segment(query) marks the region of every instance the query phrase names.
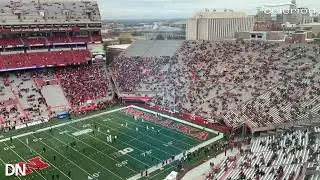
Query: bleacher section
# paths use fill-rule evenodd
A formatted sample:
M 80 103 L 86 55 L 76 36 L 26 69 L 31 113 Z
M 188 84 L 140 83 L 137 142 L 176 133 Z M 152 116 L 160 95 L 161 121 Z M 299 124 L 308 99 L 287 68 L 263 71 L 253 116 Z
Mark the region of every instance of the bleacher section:
M 96 1 L 77 1 L 76 3 L 71 1 L 40 1 L 26 0 L 20 1 L 2 0 L 0 6 L 1 11 L 0 12 L 0 23 L 13 23 L 11 24 L 27 23 L 31 24 L 38 23 L 76 23 L 97 22 L 101 22 L 100 12 Z
M 6 130 L 13 129 L 15 125 L 32 121 L 47 119 L 54 117 L 56 112 L 63 111 L 69 111 L 72 113 L 81 113 L 90 110 L 99 109 L 110 106 L 118 102 L 113 102 L 113 91 L 110 87 L 110 79 L 105 67 L 87 65 L 91 59 L 91 55 L 88 49 L 89 43 L 102 43 L 101 30 L 101 18 L 97 1 L 61 1 L 55 0 L 49 1 L 19 0 L 3 0 L 0 4 L 0 47 L 1 51 L 0 58 L 0 126 Z M 85 109 L 88 101 L 90 101 L 90 108 Z M 79 110 L 79 106 L 83 106 L 85 111 Z
M 102 42 L 102 39 L 100 35 L 96 35 L 90 36 L 92 35 L 82 36 L 64 36 L 52 35 L 54 36 L 46 37 L 36 37 L 16 38 L 0 38 L 0 47 L 15 47 L 30 46 L 34 46 L 55 45 L 61 45 L 69 43 L 77 43 L 81 44 L 95 42 Z
M 61 85 L 65 93 L 66 97 L 72 105 L 78 107 L 86 104 L 90 104 L 91 101 L 106 98 L 108 95 L 108 87 L 110 87 L 108 80 L 107 75 L 102 65 L 97 65 L 93 66 L 85 66 L 69 67 L 61 68 L 55 73 L 60 80 Z
M 4 84 L 6 84 L 5 82 L 5 78 L 1 77 L 0 78 L 0 102 L 4 102 L 12 100 L 16 99 L 15 98 L 9 87 Z
M 28 53 L 16 54 L 0 55 L 0 69 L 10 69 L 27 67 L 42 66 L 55 66 L 80 63 L 87 62 L 89 57 L 89 52 L 85 50 L 76 50 L 72 51 L 58 51 L 46 52 Z
M 23 72 L 15 74 L 10 74 L 9 78 L 11 86 L 15 95 L 19 100 L 21 107 L 26 114 L 27 117 L 31 120 L 48 119 L 49 117 L 47 111 L 47 105 L 40 91 L 36 86 L 32 78 L 32 74 L 28 73 L 21 73 Z
M 140 56 L 145 57 L 150 57 L 169 56 L 173 56 L 178 49 L 182 46 L 183 42 L 184 41 L 172 40 L 165 41 L 163 40 L 136 40 L 124 53 L 124 55 L 128 57 Z
M 212 174 L 210 174 L 208 179 L 221 180 L 252 179 L 284 179 L 288 180 L 303 179 L 307 175 L 305 170 L 309 167 L 314 167 L 320 160 L 320 156 L 319 135 L 311 128 L 291 129 L 287 129 L 278 131 L 273 135 L 262 137 L 257 137 L 252 139 L 250 145 L 240 150 L 240 154 L 235 158 L 229 157 L 220 164 L 213 168 Z M 313 179 L 319 175 L 310 175 L 309 179 Z
M 279 126 L 305 120 L 316 114 L 320 114 L 320 80 L 318 76 L 320 68 L 319 46 L 312 44 L 283 44 L 264 42 L 223 41 L 219 42 L 203 41 L 185 41 L 179 49 L 173 47 L 179 47 L 177 43 L 160 44 L 164 41 L 137 41 L 111 64 L 110 69 L 119 90 L 125 94 L 152 97 L 152 101 L 156 104 L 164 106 L 169 110 L 175 109 L 202 117 L 211 122 L 223 123 L 230 127 L 237 129 L 245 124 L 250 128 L 251 132 L 264 131 L 274 129 Z M 175 53 L 168 57 L 175 49 Z M 171 52 L 162 53 L 167 50 Z M 167 46 L 161 48 L 158 46 Z
M 79 113 L 83 111 L 108 107 L 115 103 L 113 100 L 113 90 L 109 80 L 108 74 L 102 64 L 90 65 L 86 65 L 82 64 L 65 67 L 57 67 L 32 70 L 19 71 L 7 73 L 2 75 L 0 86 L 2 94 L 0 94 L 0 127 L 9 127 L 26 122 L 54 117 L 57 112 L 66 112 L 70 111 L 74 113 Z

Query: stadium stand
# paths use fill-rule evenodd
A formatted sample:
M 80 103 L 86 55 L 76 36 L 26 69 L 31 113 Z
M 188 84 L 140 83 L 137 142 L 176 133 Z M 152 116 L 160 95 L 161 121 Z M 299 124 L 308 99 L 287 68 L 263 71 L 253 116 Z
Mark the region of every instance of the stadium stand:
M 48 119 L 48 115 L 46 112 L 47 106 L 46 102 L 38 88 L 37 89 L 32 78 L 32 74 L 28 73 L 18 72 L 20 73 L 10 74 L 10 77 L 9 75 L 10 86 L 13 90 L 13 92 L 18 99 L 21 106 L 23 110 L 26 114 L 30 120 L 44 119 Z
M 93 67 L 91 66 L 87 66 L 67 67 L 62 69 L 58 69 L 56 73 L 57 77 L 60 79 L 61 85 L 65 93 L 67 98 L 70 102 L 72 106 L 81 106 L 89 101 L 107 97 L 108 87 L 108 80 L 105 72 L 102 66 L 97 65 Z
M 283 130 L 279 130 L 269 135 L 262 137 L 256 137 L 249 140 L 250 144 L 238 145 L 234 147 L 240 149 L 240 153 L 234 157 L 228 157 L 221 163 L 215 165 L 207 176 L 207 180 L 226 179 L 286 179 L 290 180 L 297 179 L 313 179 L 317 177 L 318 173 L 307 173 L 312 170 L 312 168 L 317 167 L 317 163 L 320 159 L 319 138 L 318 133 L 315 129 L 309 127 L 289 128 Z
M 181 45 L 182 45 L 183 41 L 178 41 L 170 40 L 166 41 L 156 40 L 137 40 L 125 51 L 124 55 L 127 57 L 138 57 L 136 56 L 145 57 L 151 57 L 168 56 L 172 56 Z
M 137 41 L 125 52 L 114 61 L 110 68 L 113 77 L 121 92 L 129 94 L 151 96 L 155 104 L 164 106 L 168 109 L 177 109 L 205 118 L 211 122 L 220 122 L 236 129 L 246 124 L 252 132 L 274 129 L 277 125 L 307 119 L 310 115 L 309 110 L 314 113 L 319 110 L 319 80 L 316 76 L 319 70 L 319 47 L 315 45 L 297 44 L 298 45 L 258 42 L 224 41 L 220 42 L 200 41 L 185 41 L 171 56 L 168 51 L 167 56 L 160 56 L 156 53 L 151 54 L 153 47 L 157 47 L 158 53 L 167 48 L 158 49 L 158 41 L 146 41 L 145 43 Z M 130 68 L 127 62 L 131 62 Z M 137 56 L 130 56 L 128 54 Z
M 43 45 L 48 44 L 46 39 L 43 37 L 33 37 L 31 38 L 23 38 L 22 40 L 24 43 L 24 45 L 29 46 L 34 46 L 38 45 L 42 46 Z
M 38 1 L 36 2 L 32 0 L 16 1 L 2 0 L 0 7 L 2 16 L 0 20 L 4 23 L 20 23 L 20 22 L 32 24 L 33 23 L 59 23 L 70 22 L 74 23 L 82 21 L 83 22 L 90 22 L 94 21 L 98 22 L 101 21 L 100 13 L 98 7 L 97 3 L 94 1 L 78 1 L 77 3 L 68 1 Z
M 237 146 L 229 141 L 231 147 L 239 149 L 240 153 L 226 158 L 222 163 L 215 165 L 208 175 L 208 179 L 283 179 L 290 180 L 307 178 L 312 180 L 320 178 L 319 126 L 278 129 L 284 126 L 292 126 L 297 122 L 311 120 L 320 116 L 320 80 L 319 76 L 320 64 L 319 58 L 320 50 L 319 46 L 314 44 L 291 44 L 262 42 L 230 41 L 213 42 L 209 41 L 136 41 L 123 53 L 114 60 L 108 68 L 105 63 L 90 61 L 92 57 L 87 44 L 103 41 L 100 34 L 101 18 L 97 3 L 89 1 L 70 2 L 66 1 L 36 1 L 30 0 L 18 1 L 4 0 L 0 5 L 0 46 L 1 50 L 0 61 L 0 129 L 13 129 L 18 125 L 55 118 L 58 112 L 66 112 L 75 115 L 114 106 L 120 103 L 115 97 L 114 87 L 121 98 L 125 95 L 144 98 L 143 107 L 199 124 L 204 127 L 216 129 L 228 133 L 233 137 L 237 132 L 249 129 L 252 134 L 260 132 L 269 132 L 270 134 L 249 138 L 246 144 Z
M 16 54 L 1 55 L 0 58 L 0 69 L 8 69 L 19 68 L 37 66 L 52 66 L 63 65 L 80 63 L 87 62 L 89 57 L 89 52 L 85 50 L 76 50 L 72 51 L 61 51 L 43 52 L 39 52 Z
M 49 119 L 55 116 L 57 112 L 62 112 L 79 113 L 91 110 L 108 107 L 119 102 L 113 100 L 113 91 L 110 87 L 111 82 L 108 71 L 104 64 L 98 64 L 98 62 L 92 62 L 90 50 L 87 46 L 92 43 L 101 43 L 101 18 L 98 6 L 96 1 L 37 1 L 29 0 L 19 1 L 3 0 L 0 5 L 0 46 L 1 50 L 0 57 L 0 86 L 1 90 L 0 99 L 0 107 L 1 111 L 0 120 L 1 127 L 12 129 L 17 125 L 38 120 Z M 86 105 L 91 107 L 86 109 Z M 53 94 L 55 98 L 51 98 Z
M 2 125 L 6 123 L 7 127 L 17 123 L 22 123 L 28 121 L 33 121 L 41 119 L 49 119 L 57 113 L 63 111 L 69 111 L 75 113 L 102 108 L 108 107 L 118 102 L 113 101 L 113 95 L 108 75 L 105 68 L 101 64 L 91 65 L 87 65 L 83 64 L 64 67 L 57 67 L 34 70 L 28 70 L 13 72 L 8 72 L 2 76 L 1 92 L 0 96 L 1 100 L 0 104 L 2 109 L 1 112 Z M 21 118 L 25 121 L 17 121 L 18 118 Z M 93 106 L 87 110 L 87 106 Z

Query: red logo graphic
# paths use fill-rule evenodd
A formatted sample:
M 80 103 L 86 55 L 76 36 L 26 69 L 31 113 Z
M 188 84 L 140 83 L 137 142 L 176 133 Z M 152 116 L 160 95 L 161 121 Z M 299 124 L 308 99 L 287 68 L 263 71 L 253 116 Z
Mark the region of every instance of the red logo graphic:
M 30 174 L 34 171 L 32 170 L 42 170 L 48 168 L 50 165 L 48 163 L 44 162 L 44 161 L 41 157 L 37 156 L 33 158 L 28 160 L 25 162 L 18 162 L 19 166 L 22 167 L 24 163 L 25 165 L 26 163 L 26 175 Z

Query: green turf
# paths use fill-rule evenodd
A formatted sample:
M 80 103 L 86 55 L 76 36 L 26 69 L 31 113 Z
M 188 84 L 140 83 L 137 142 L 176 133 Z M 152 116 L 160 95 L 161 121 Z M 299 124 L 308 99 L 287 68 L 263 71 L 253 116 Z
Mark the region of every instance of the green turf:
M 58 180 L 57 175 L 59 175 L 59 179 L 87 180 L 89 175 L 94 179 L 105 180 L 126 179 L 140 173 L 146 169 L 162 162 L 203 142 L 200 140 L 167 127 L 161 126 L 148 121 L 134 120 L 132 116 L 129 116 L 119 111 L 111 113 L 81 121 L 69 124 L 59 127 L 48 130 L 17 138 L 0 143 L 0 159 L 2 163 L 0 165 L 0 180 L 5 179 L 22 179 L 39 180 L 44 179 L 49 180 L 53 179 Z M 36 170 L 24 177 L 4 177 L 5 168 L 4 163 L 13 163 L 25 161 L 37 156 L 41 157 L 44 161 L 50 165 L 48 168 L 41 170 Z M 86 129 L 92 129 L 94 132 L 76 136 L 72 134 Z M 107 134 L 119 136 L 117 140 L 111 143 L 107 141 Z M 118 151 L 131 147 L 134 150 L 124 155 L 119 155 Z M 165 171 L 159 173 L 163 174 L 168 173 L 176 168 L 172 165 L 168 165 Z M 152 127 L 156 130 L 160 130 L 160 135 L 155 131 L 147 130 L 145 126 Z M 44 126 L 31 127 L 33 131 L 43 128 Z M 210 132 L 207 140 L 216 135 Z M 152 152 L 149 155 L 143 156 L 143 152 Z M 2 139 L 12 135 L 7 132 Z M 61 123 L 60 121 L 56 121 L 51 125 Z M 76 145 L 73 147 L 70 145 L 73 141 Z M 93 177 L 94 172 L 99 177 Z M 140 128 L 137 133 L 136 127 Z M 70 171 L 72 176 L 67 175 Z M 170 141 L 172 145 L 167 145 Z M 21 133 L 28 130 L 22 130 Z M 46 151 L 42 151 L 45 147 Z

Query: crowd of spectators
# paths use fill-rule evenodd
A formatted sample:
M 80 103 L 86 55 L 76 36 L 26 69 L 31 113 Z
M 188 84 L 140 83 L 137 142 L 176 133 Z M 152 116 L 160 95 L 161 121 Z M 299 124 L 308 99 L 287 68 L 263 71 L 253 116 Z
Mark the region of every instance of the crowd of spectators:
M 109 81 L 107 77 L 107 74 L 105 70 L 102 65 L 81 65 L 77 66 L 70 66 L 62 68 L 56 68 L 56 74 L 60 81 L 62 87 L 65 93 L 67 99 L 68 99 L 72 106 L 81 106 L 86 104 L 93 100 L 104 98 L 111 95 L 111 89 L 107 87 L 109 87 Z
M 110 80 L 108 77 L 106 70 L 102 64 L 88 65 L 90 64 L 84 64 L 80 65 L 76 65 L 63 67 L 47 68 L 34 70 L 18 71 L 3 74 L 0 91 L 0 124 L 5 127 L 12 127 L 19 124 L 36 120 L 47 119 L 57 112 L 51 112 L 46 100 L 41 91 L 42 87 L 48 85 L 47 82 L 54 82 L 55 85 L 60 85 L 64 93 L 64 95 L 71 105 L 70 112 L 74 114 L 85 113 L 88 111 L 96 110 L 106 108 L 118 104 L 119 102 L 113 99 L 113 90 L 109 87 Z M 94 108 L 82 108 L 80 107 L 90 106 Z M 81 112 L 76 110 L 81 109 Z M 10 91 L 12 94 L 8 95 Z
M 227 157 L 221 164 L 217 164 L 211 167 L 212 169 L 207 179 L 219 179 L 223 177 L 226 179 L 283 179 L 292 180 L 305 177 L 307 168 L 309 167 L 318 166 L 320 158 L 319 138 L 316 129 L 312 127 L 313 128 L 303 128 L 299 129 L 289 128 L 282 131 L 278 131 L 276 134 L 263 137 L 252 138 L 248 146 L 238 147 L 240 151 L 236 158 L 232 157 Z
M 138 86 L 140 81 L 144 78 L 148 77 L 149 76 L 157 76 L 161 79 L 161 75 L 159 74 L 160 70 L 159 68 L 164 65 L 170 62 L 170 58 L 168 57 L 158 57 L 160 58 L 154 57 L 156 58 L 150 57 L 133 57 L 127 58 L 123 56 L 120 56 L 112 63 L 110 68 L 112 71 L 113 76 L 117 79 L 117 84 L 121 91 L 127 92 L 131 92 L 135 90 L 136 86 Z
M 15 54 L 1 55 L 0 58 L 0 69 L 10 69 L 27 67 L 42 66 L 52 66 L 83 63 L 83 62 L 87 62 L 89 56 L 89 52 L 85 50 L 76 50 L 72 51 L 59 51 L 45 52 L 27 53 Z
M 203 41 L 186 41 L 173 57 L 129 57 L 121 56 L 112 63 L 110 69 L 119 88 L 122 92 L 127 92 L 138 95 L 145 95 L 153 97 L 153 102 L 169 109 L 176 108 L 205 118 L 215 122 L 223 122 L 229 126 L 236 128 L 247 122 L 252 128 L 270 127 L 274 124 L 284 123 L 288 121 L 300 120 L 309 116 L 308 110 L 318 112 L 320 107 L 316 106 L 320 100 L 319 91 L 320 84 L 317 76 L 319 69 L 319 61 L 320 47 L 314 44 L 286 44 L 263 42 L 223 41 L 219 42 Z

